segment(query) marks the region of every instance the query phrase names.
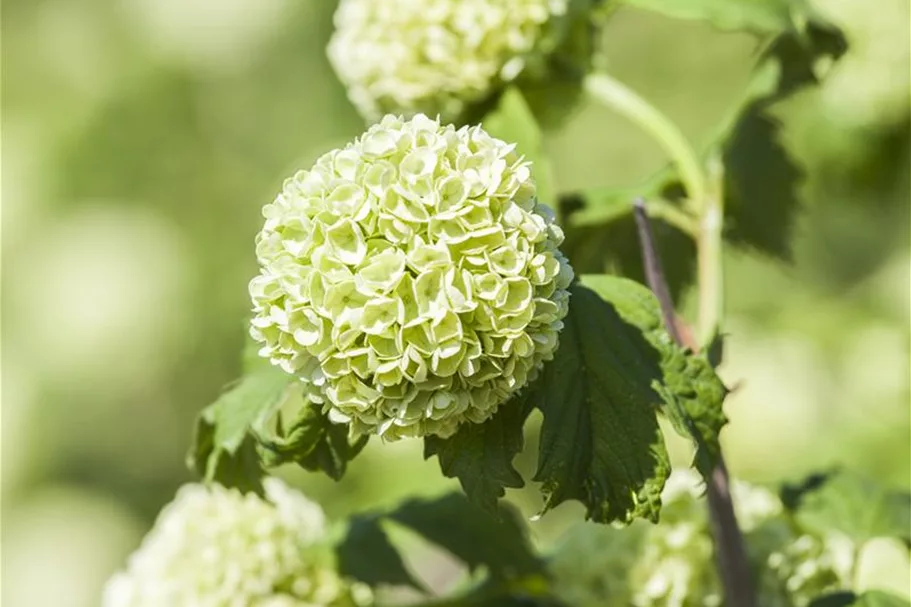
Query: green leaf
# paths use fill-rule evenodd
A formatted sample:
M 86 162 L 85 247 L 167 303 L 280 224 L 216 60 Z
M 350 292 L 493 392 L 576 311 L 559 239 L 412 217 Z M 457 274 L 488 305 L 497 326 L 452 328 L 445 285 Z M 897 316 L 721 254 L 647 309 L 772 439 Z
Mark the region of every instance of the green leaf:
M 641 282 L 645 281 L 640 245 L 632 212 L 632 202 L 639 197 L 653 203 L 650 207 L 654 237 L 662 257 L 665 274 L 672 295 L 676 300 L 693 281 L 695 274 L 695 246 L 691 236 L 668 220 L 660 211 L 664 209 L 674 209 L 679 213 L 683 213 L 679 202 L 683 197 L 684 190 L 673 169 L 669 167 L 660 171 L 639 185 L 629 188 L 602 188 L 566 194 L 560 200 L 567 238 L 562 249 L 572 261 L 577 274 L 597 274 L 606 273 L 622 275 Z
M 433 436 L 424 437 L 424 459 L 437 455 L 443 475 L 452 478 L 458 478 L 465 493 L 473 503 L 491 512 L 497 512 L 497 500 L 505 495 L 505 488 L 519 488 L 524 486 L 524 481 L 512 464 L 512 460 L 522 449 L 524 444 L 523 433 L 524 424 L 533 407 L 528 397 L 529 389 L 525 389 L 522 393 L 503 405 L 492 418 L 481 424 L 464 423 L 452 437 L 445 439 Z
M 804 87 L 819 83 L 818 66 L 822 58 L 837 59 L 846 50 L 844 39 L 838 31 L 817 18 L 807 23 L 805 30 L 789 29 L 778 36 L 766 49 L 757 67 L 756 75 L 721 144 L 721 153 L 724 166 L 723 185 L 726 209 L 726 238 L 733 243 L 784 260 L 791 260 L 790 244 L 800 204 L 798 190 L 803 180 L 803 172 L 781 142 L 781 124 L 771 113 L 771 106 Z
M 243 440 L 254 421 L 257 417 L 280 401 L 294 378 L 277 367 L 265 367 L 245 376 L 211 405 L 215 427 L 214 444 L 230 452 L 234 452 Z
M 725 30 L 742 30 L 758 33 L 766 33 L 779 31 L 789 27 L 792 21 L 793 7 L 804 4 L 790 0 L 619 0 L 623 4 L 656 12 L 672 18 L 707 21 L 717 28 Z
M 188 458 L 188 465 L 209 482 L 216 481 L 228 486 L 261 492 L 261 469 L 255 443 L 248 433 L 255 419 L 281 399 L 293 378 L 277 369 L 268 367 L 245 376 L 222 394 L 217 400 L 202 411 L 197 421 L 194 443 Z
M 837 591 L 814 599 L 809 603 L 808 607 L 849 607 L 856 606 L 859 597 L 852 591 Z
M 381 526 L 381 520 L 374 516 L 355 516 L 350 520 L 346 534 L 336 548 L 339 570 L 344 575 L 352 577 L 372 587 L 382 584 L 410 586 L 420 591 L 426 591 L 414 577 L 406 566 L 399 552 L 391 543 L 387 535 Z
M 803 174 L 779 140 L 780 122 L 760 112 L 747 112 L 737 124 L 723 149 L 725 204 L 729 210 L 725 234 L 733 244 L 743 246 L 785 260 L 792 259 L 791 242 L 800 202 L 796 192 L 803 179 Z
M 907 543 L 911 542 L 911 530 L 908 525 L 911 518 L 911 492 L 889 490 L 867 479 L 847 471 L 832 475 L 814 489 L 807 491 L 801 498 L 796 512 L 797 520 L 807 528 L 819 532 L 836 530 L 859 542 L 875 537 L 894 537 L 902 539 Z
M 320 406 L 304 402 L 300 392 L 291 391 L 281 405 L 258 419 L 254 429 L 261 446 L 261 453 L 266 466 L 277 466 L 285 463 L 294 462 L 309 471 L 322 471 L 335 480 L 342 479 L 348 464 L 363 449 L 370 437 L 366 435 L 350 440 L 348 425 L 332 423 Z M 293 418 L 287 429 L 283 420 L 283 410 L 289 410 Z
M 651 291 L 640 284 L 624 278 L 601 275 L 582 277 L 582 283 L 614 306 L 621 318 L 639 329 L 648 341 L 660 354 L 661 380 L 652 384 L 664 404 L 663 410 L 679 434 L 692 440 L 696 448 L 694 465 L 707 479 L 717 463 L 720 454 L 719 433 L 727 421 L 722 408 L 727 390 L 707 359 L 675 345 L 664 328 L 659 305 Z
M 911 604 L 907 599 L 882 591 L 875 590 L 864 592 L 855 604 L 855 607 L 909 607 Z
M 786 509 L 791 512 L 796 511 L 800 506 L 804 497 L 823 486 L 836 472 L 821 472 L 811 474 L 795 483 L 784 483 L 779 490 L 779 498 Z
M 215 426 L 212 420 L 212 409 L 205 409 L 197 420 L 193 447 L 187 457 L 187 466 L 207 482 L 217 482 L 224 485 L 237 488 L 244 492 L 253 492 L 263 496 L 262 478 L 263 474 L 256 452 L 255 444 L 246 438 L 233 453 L 216 447 L 214 440 L 215 434 Z
M 545 570 L 544 565 L 536 556 L 525 535 L 525 531 L 514 510 L 501 505 L 501 517 L 496 517 L 468 501 L 464 495 L 453 493 L 434 499 L 419 499 L 409 500 L 387 515 L 390 519 L 411 529 L 430 541 L 444 548 L 465 563 L 472 570 L 482 566 L 486 567 L 493 579 L 509 579 L 543 575 Z
M 859 596 L 852 592 L 848 591 L 842 591 L 833 593 L 819 597 L 810 602 L 808 607 L 907 607 L 911 604 L 908 600 L 886 592 L 873 590 L 865 592 Z
M 538 200 L 557 210 L 557 202 L 553 185 L 552 167 L 544 149 L 543 135 L 533 113 L 520 90 L 515 87 L 508 87 L 502 94 L 495 109 L 484 117 L 483 124 L 488 133 L 507 142 L 517 144 L 516 151 L 532 163 L 532 174 L 535 180 Z
M 612 304 L 604 301 L 592 290 L 577 284 L 571 287 L 571 303 L 554 360 L 544 366 L 543 382 L 537 405 L 543 413 L 538 468 L 534 479 L 543 483 L 546 511 L 569 499 L 576 499 L 585 505 L 587 517 L 599 522 L 630 521 L 637 516 L 656 521 L 660 508 L 660 492 L 669 473 L 668 457 L 657 421 L 655 403 L 659 400 L 651 386 L 661 378 L 659 355 L 638 329 L 623 319 Z

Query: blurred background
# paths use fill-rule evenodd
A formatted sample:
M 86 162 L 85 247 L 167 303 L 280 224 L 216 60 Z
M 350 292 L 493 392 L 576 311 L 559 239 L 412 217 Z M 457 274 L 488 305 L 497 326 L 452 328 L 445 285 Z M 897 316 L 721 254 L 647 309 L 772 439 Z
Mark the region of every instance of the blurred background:
M 119 567 L 179 485 L 192 479 L 184 464 L 194 417 L 238 372 L 248 302 L 246 284 L 256 270 L 252 239 L 261 226 L 260 208 L 276 194 L 284 177 L 361 132 L 363 123 L 348 103 L 324 56 L 334 3 L 321 0 L 4 0 L 2 7 L 2 603 L 10 607 L 87 607 L 96 604 L 103 581 Z M 897 0 L 820 0 L 819 8 L 844 29 L 851 47 L 821 89 L 804 91 L 779 108 L 786 145 L 807 171 L 792 266 L 733 250 L 726 261 L 729 333 L 723 376 L 736 390 L 726 405 L 732 421 L 724 436 L 732 471 L 746 479 L 772 483 L 840 462 L 899 488 L 909 487 L 909 291 L 909 119 L 909 2 Z M 603 35 L 611 71 L 666 111 L 697 142 L 708 140 L 717 119 L 745 86 L 757 47 L 753 38 L 625 9 L 613 18 Z M 547 141 L 560 189 L 636 183 L 665 163 L 659 149 L 631 126 L 601 107 L 583 105 Z M 422 462 L 419 443 L 406 441 L 378 450 L 376 443 L 354 462 L 343 484 L 291 470 L 287 474 L 334 517 L 394 502 L 406 495 L 439 493 L 455 486 L 440 475 L 435 461 Z M 531 527 L 536 541 L 545 546 L 582 512 L 566 505 Z M 530 517 L 540 505 L 526 490 L 512 495 Z M 531 452 L 519 463 L 528 471 L 535 462 Z

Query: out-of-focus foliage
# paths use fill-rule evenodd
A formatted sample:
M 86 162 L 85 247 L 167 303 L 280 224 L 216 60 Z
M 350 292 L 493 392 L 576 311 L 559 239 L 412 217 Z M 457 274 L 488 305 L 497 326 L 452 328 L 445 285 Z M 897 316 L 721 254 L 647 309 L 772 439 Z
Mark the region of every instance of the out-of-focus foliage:
M 96 605 L 103 581 L 119 567 L 179 485 L 190 478 L 183 461 L 195 417 L 238 372 L 248 306 L 245 286 L 256 267 L 251 242 L 261 223 L 260 211 L 287 175 L 361 132 L 362 124 L 324 58 L 334 3 L 317 1 L 103 0 L 92 2 L 4 0 L 2 25 L 3 371 L 2 499 L 4 603 L 69 607 Z M 803 206 L 795 218 L 790 266 L 741 250 L 726 259 L 729 322 L 721 375 L 732 390 L 725 409 L 731 421 L 721 436 L 734 474 L 770 482 L 839 463 L 861 469 L 887 484 L 907 489 L 909 474 L 909 194 L 909 7 L 906 1 L 818 0 L 815 7 L 844 30 L 850 46 L 819 90 L 799 92 L 774 109 L 779 141 L 804 170 Z M 714 125 L 747 85 L 746 78 L 757 51 L 752 38 L 631 8 L 618 9 L 603 34 L 604 60 L 614 75 L 656 102 L 698 143 L 712 140 Z M 582 101 L 558 113 L 561 127 L 545 133 L 542 146 L 551 157 L 554 192 L 630 185 L 663 167 L 664 158 L 649 140 L 609 111 Z M 433 462 L 421 462 L 419 444 L 369 445 L 348 471 L 344 488 L 321 475 L 287 472 L 336 519 L 353 511 L 388 506 L 406 495 L 431 495 L 454 487 Z M 875 539 L 859 570 L 897 592 L 907 592 L 909 568 L 881 555 L 907 555 L 906 548 Z M 414 574 L 436 591 L 446 591 L 463 570 L 408 535 L 402 539 L 415 547 Z M 563 506 L 532 527 L 533 540 L 545 546 L 564 523 L 581 515 L 578 506 Z M 509 491 L 527 515 L 541 510 L 534 492 Z M 693 455 L 682 441 L 671 446 L 671 458 L 686 464 Z M 532 474 L 535 443 L 516 462 L 521 473 Z M 667 260 L 672 272 L 683 259 Z
M 704 487 L 695 472 L 686 470 L 673 472 L 662 494 L 661 525 L 651 526 L 638 522 L 628 529 L 576 526 L 558 543 L 549 561 L 558 595 L 574 607 L 621 605 L 678 607 L 722 605 L 722 589 L 715 563 L 709 513 L 700 497 Z M 816 520 L 812 526 L 804 523 L 804 515 L 818 509 L 813 500 L 827 491 L 827 486 L 854 486 L 861 481 L 845 473 L 829 477 L 821 487 L 807 488 L 801 500 L 789 504 L 768 489 L 739 481 L 732 482 L 731 492 L 759 602 L 764 607 L 800 607 L 817 604 L 820 597 L 854 596 L 855 591 L 867 596 L 859 575 L 866 538 L 853 535 L 855 519 Z M 908 514 L 902 504 L 893 503 L 872 509 L 887 520 Z M 908 565 L 907 550 L 903 559 L 892 555 L 879 561 Z M 838 511 L 847 512 L 844 498 L 826 501 Z M 896 529 L 880 529 L 881 536 L 894 536 Z

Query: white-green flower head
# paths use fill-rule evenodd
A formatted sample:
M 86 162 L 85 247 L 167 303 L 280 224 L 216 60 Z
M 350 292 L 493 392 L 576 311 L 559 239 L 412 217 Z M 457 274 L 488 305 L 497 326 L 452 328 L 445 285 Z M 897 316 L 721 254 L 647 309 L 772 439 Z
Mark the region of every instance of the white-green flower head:
M 126 570 L 113 576 L 104 590 L 103 607 L 235 607 L 248 606 L 317 607 L 351 605 L 347 589 L 331 568 L 307 551 L 323 539 L 325 531 L 324 515 L 319 506 L 277 480 L 270 478 L 265 481 L 266 499 L 216 485 L 187 484 L 179 490 L 174 501 L 165 507 L 141 546 L 129 559 Z
M 568 0 L 341 0 L 335 16 L 335 32 L 328 46 L 328 56 L 340 79 L 348 89 L 349 98 L 365 118 L 372 122 L 387 112 L 410 115 L 421 112 L 454 120 L 467 104 L 484 98 L 498 85 L 512 80 L 522 71 L 527 57 L 534 52 L 551 19 L 566 12 Z
M 429 435 L 450 436 L 461 422 L 481 423 L 535 375 L 542 364 L 553 356 L 567 310 L 572 270 L 558 248 L 564 237 L 550 210 L 537 201 L 529 164 L 516 154 L 513 146 L 492 137 L 479 127 L 454 128 L 420 114 L 409 120 L 388 115 L 351 144 L 322 156 L 311 169 L 286 180 L 282 193 L 264 209 L 265 225 L 256 241 L 261 273 L 249 283 L 255 313 L 250 334 L 263 345 L 259 353 L 303 381 L 311 401 L 323 404 L 334 422 L 350 424 L 353 434 L 376 433 L 389 439 Z

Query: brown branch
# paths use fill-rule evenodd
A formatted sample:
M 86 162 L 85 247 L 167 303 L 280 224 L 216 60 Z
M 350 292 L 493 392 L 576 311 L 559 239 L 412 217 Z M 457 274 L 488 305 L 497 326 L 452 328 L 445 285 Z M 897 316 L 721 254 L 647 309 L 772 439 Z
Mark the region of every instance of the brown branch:
M 730 493 L 730 479 L 723 458 L 719 452 L 718 462 L 707 482 L 707 499 L 712 531 L 715 542 L 717 563 L 724 590 L 724 596 L 729 607 L 757 607 L 756 599 L 745 550 L 744 541 L 737 522 Z M 678 345 L 689 348 L 695 352 L 699 349 L 692 340 L 692 332 L 680 329 L 681 322 L 676 315 L 661 263 L 646 207 L 642 198 L 634 201 L 634 215 L 638 232 L 647 282 L 659 302 L 663 320 L 669 334 Z M 685 341 L 683 335 L 688 335 Z

